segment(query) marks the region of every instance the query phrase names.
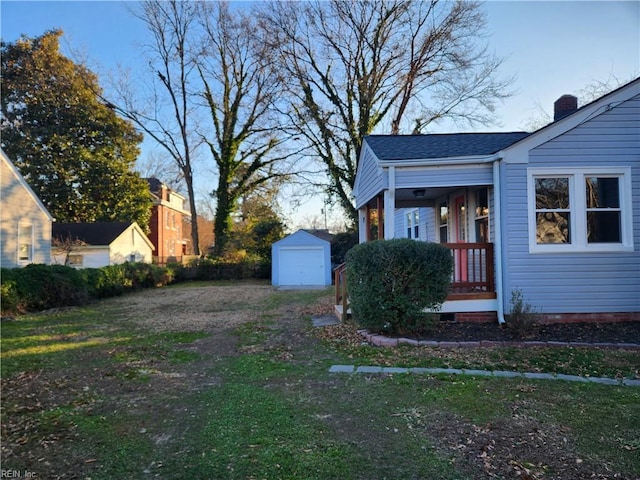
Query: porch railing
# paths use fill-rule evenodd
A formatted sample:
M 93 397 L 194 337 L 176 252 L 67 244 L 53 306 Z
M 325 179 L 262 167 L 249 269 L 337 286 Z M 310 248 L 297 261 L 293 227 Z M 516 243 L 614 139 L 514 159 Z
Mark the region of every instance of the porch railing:
M 493 243 L 446 243 L 441 245 L 451 249 L 454 260 L 454 268 L 449 299 L 473 298 L 486 295 L 486 299 L 495 294 L 494 257 Z M 346 275 L 346 264 L 342 263 L 334 269 L 335 305 L 341 307 L 340 311 L 343 322 L 346 318 L 348 310 L 347 284 Z
M 494 251 L 492 243 L 447 243 L 443 245 L 451 250 L 454 258 L 454 269 L 452 277 L 451 293 L 455 294 L 468 293 L 495 292 L 494 261 Z
M 340 313 L 341 321 L 345 321 L 347 317 L 348 313 L 347 281 L 346 276 L 346 264 L 343 263 L 334 268 L 335 301 L 335 306 L 341 306 Z

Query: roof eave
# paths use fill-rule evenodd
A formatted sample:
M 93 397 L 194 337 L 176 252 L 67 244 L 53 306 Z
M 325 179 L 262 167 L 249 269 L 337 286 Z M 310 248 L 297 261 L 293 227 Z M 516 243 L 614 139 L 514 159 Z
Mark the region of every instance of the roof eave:
M 379 160 L 378 164 L 382 167 L 427 167 L 437 165 L 463 165 L 487 163 L 491 163 L 501 158 L 501 151 L 490 155 L 475 156 L 444 157 L 440 158 L 431 158 L 407 160 Z

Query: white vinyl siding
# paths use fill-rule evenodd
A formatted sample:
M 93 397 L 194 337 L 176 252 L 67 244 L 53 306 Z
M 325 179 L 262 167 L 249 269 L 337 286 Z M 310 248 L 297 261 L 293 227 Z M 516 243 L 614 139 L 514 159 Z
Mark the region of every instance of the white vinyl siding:
M 2 200 L 0 211 L 0 264 L 3 268 L 10 268 L 23 267 L 30 263 L 47 264 L 51 263 L 51 226 L 52 218 L 42 203 L 28 185 L 5 153 L 0 148 L 0 189 Z

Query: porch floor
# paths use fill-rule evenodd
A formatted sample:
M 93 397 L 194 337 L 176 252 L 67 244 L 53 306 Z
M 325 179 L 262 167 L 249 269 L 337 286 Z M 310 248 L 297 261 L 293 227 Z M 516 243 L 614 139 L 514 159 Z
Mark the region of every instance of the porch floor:
M 495 292 L 469 292 L 467 293 L 450 293 L 446 298 L 445 302 L 457 301 L 474 300 L 495 300 L 497 297 Z M 351 314 L 351 310 L 348 306 L 346 314 L 347 315 L 343 315 L 344 309 L 343 304 L 336 304 L 334 307 L 334 312 L 338 319 L 343 320 L 348 318 Z

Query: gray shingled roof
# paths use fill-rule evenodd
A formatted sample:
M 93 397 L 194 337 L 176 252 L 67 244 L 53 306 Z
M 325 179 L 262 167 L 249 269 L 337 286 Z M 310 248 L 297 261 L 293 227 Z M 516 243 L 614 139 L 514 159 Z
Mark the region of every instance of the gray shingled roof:
M 63 241 L 68 239 L 79 240 L 89 245 L 109 245 L 131 225 L 131 223 L 103 222 L 89 223 L 60 223 L 54 222 L 52 225 L 52 238 Z
M 330 234 L 328 230 L 324 229 L 302 229 L 305 231 L 317 237 L 330 243 L 332 242 L 333 236 L 334 235 Z
M 372 149 L 379 160 L 403 160 L 458 157 L 491 155 L 528 136 L 528 132 L 501 132 L 497 133 L 467 133 L 445 134 L 409 135 L 371 135 L 364 138 L 366 142 Z

